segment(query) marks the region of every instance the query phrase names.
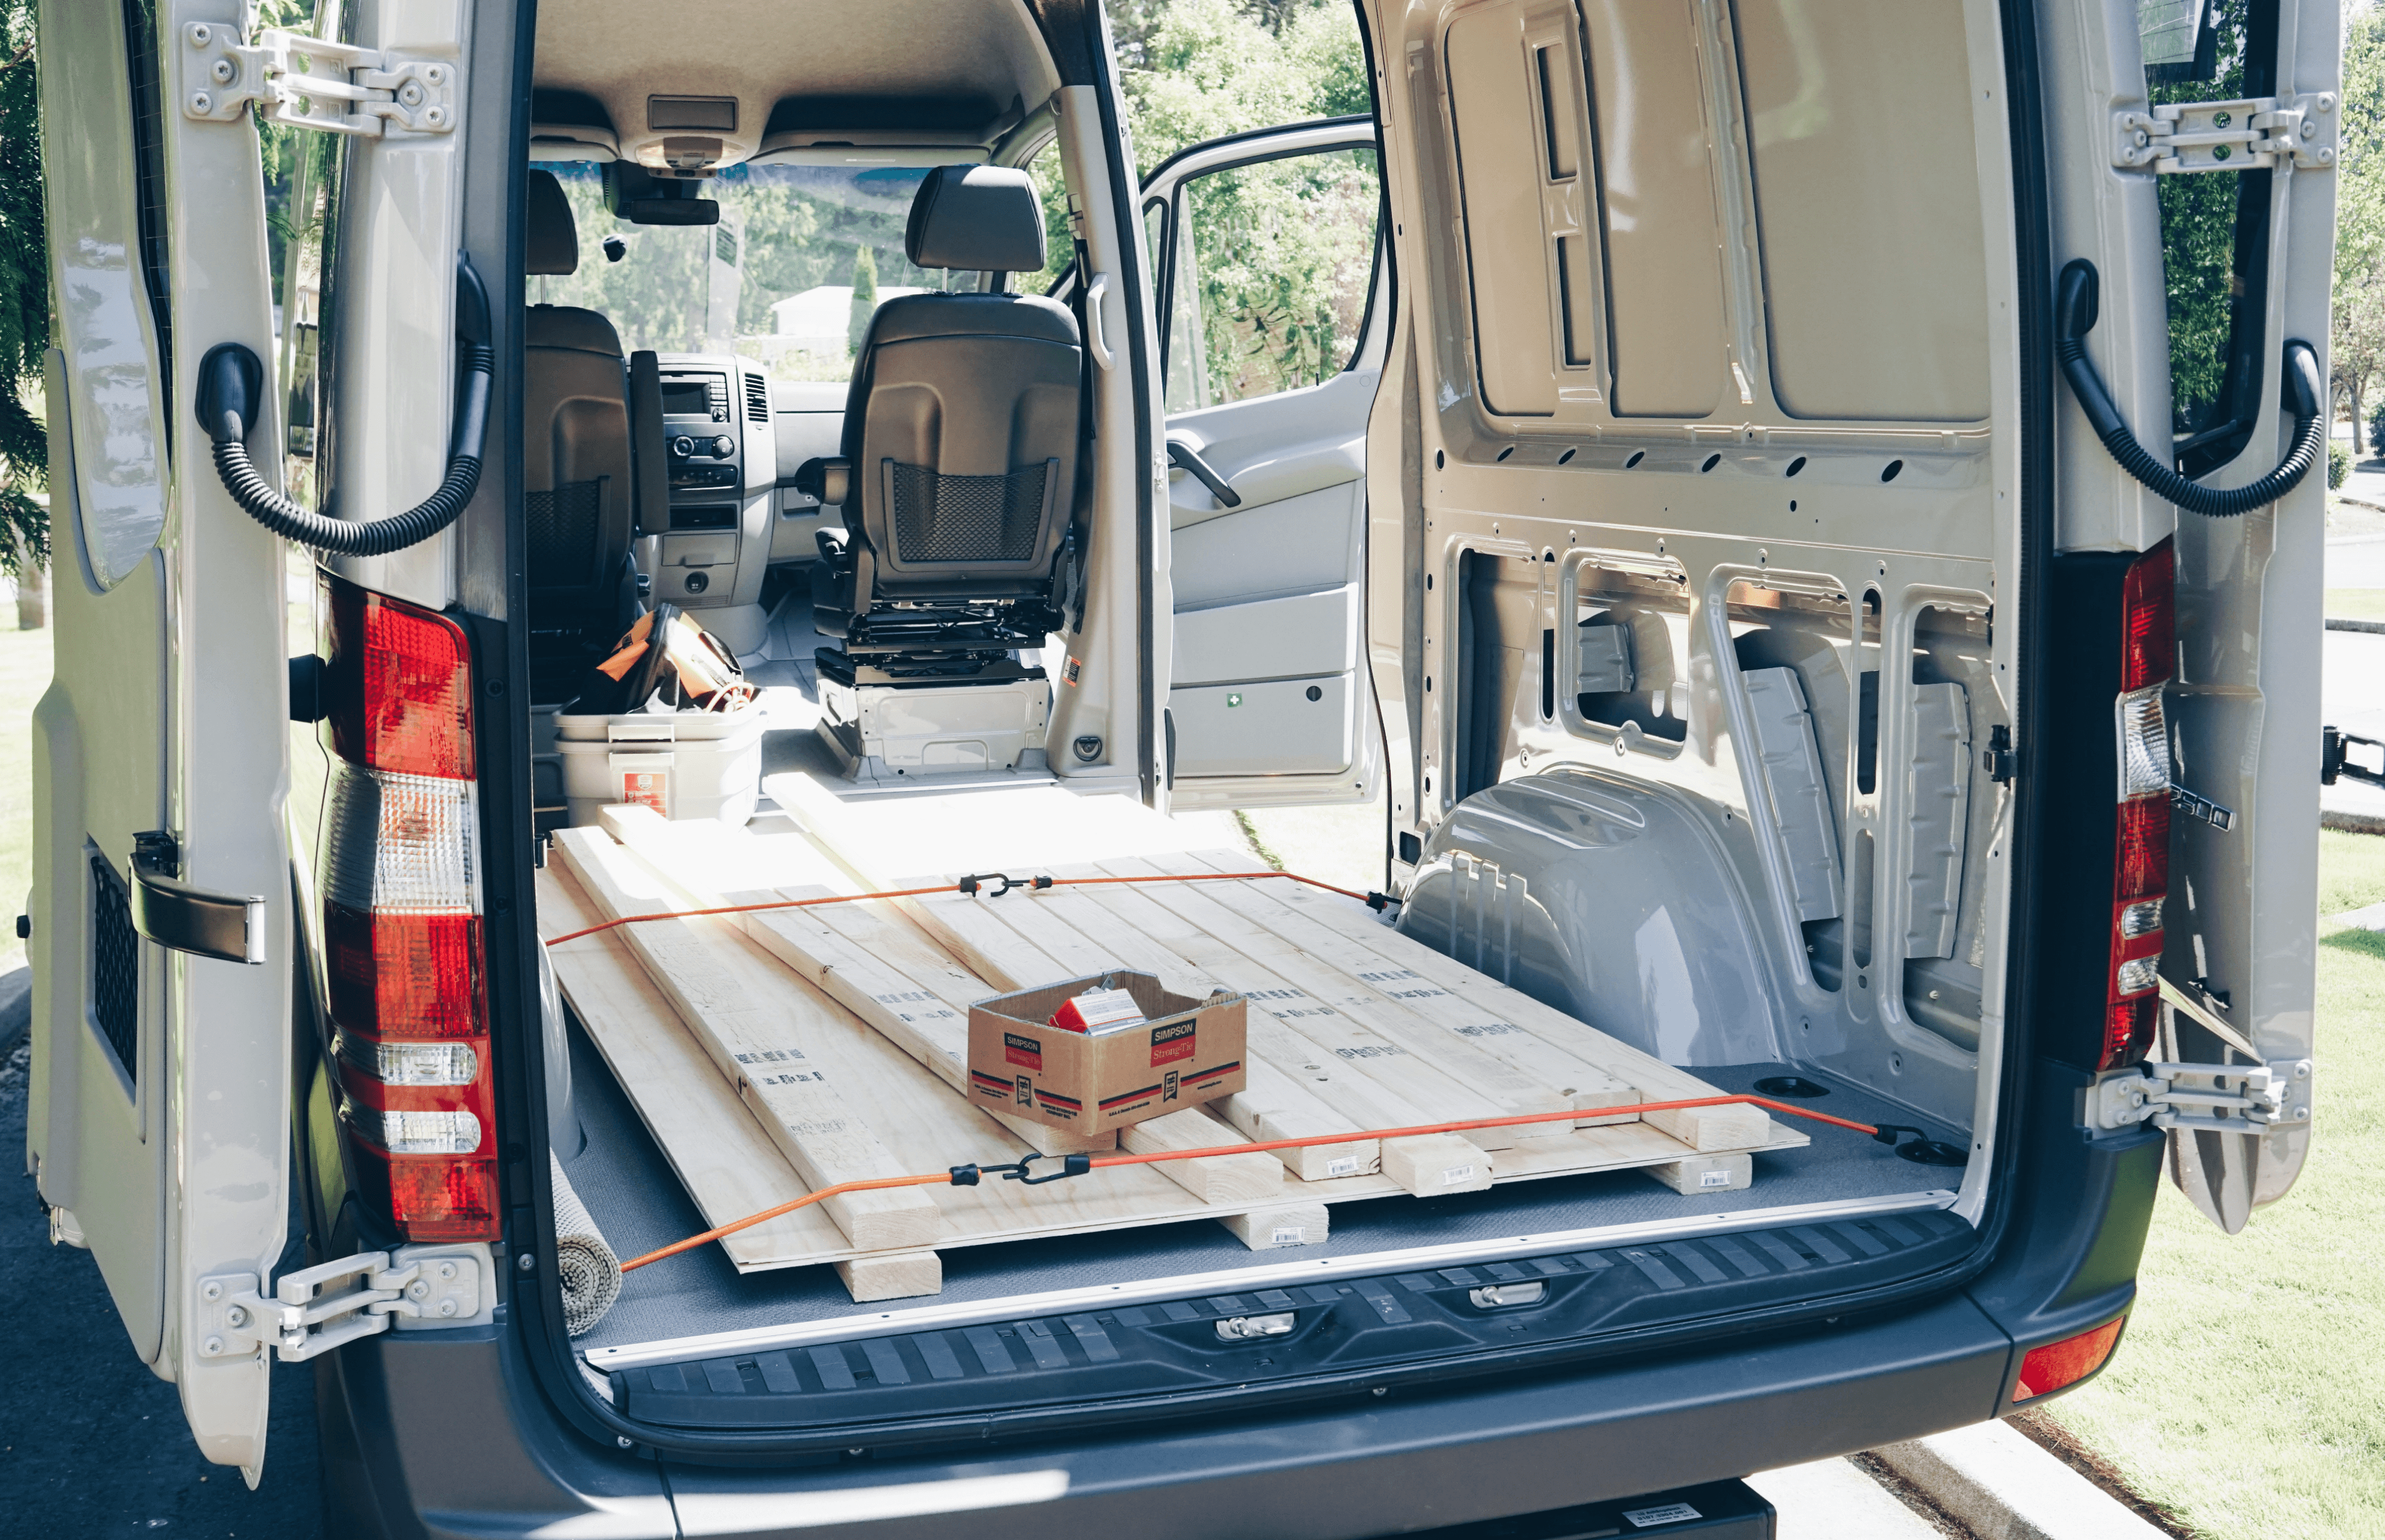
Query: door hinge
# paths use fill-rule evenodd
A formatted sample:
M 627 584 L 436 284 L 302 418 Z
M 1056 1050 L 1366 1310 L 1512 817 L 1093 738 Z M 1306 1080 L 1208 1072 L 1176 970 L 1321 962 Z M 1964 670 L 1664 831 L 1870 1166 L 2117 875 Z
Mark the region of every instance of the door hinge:
M 283 1362 L 305 1361 L 353 1340 L 387 1331 L 397 1319 L 417 1320 L 430 1325 L 468 1323 L 484 1312 L 484 1258 L 472 1248 L 406 1248 L 393 1260 L 388 1251 L 366 1252 L 287 1274 L 276 1282 L 271 1298 L 261 1297 L 256 1273 L 215 1274 L 199 1281 L 191 1335 L 201 1359 L 241 1358 L 269 1345 Z M 334 1292 L 322 1292 L 328 1285 L 343 1285 Z
M 2353 733 L 2343 732 L 2332 726 L 2323 727 L 2321 785 L 2332 786 L 2341 777 L 2348 776 L 2354 780 L 2375 785 L 2385 785 L 2385 759 L 2380 759 L 2380 768 L 2373 769 L 2350 760 L 2348 754 L 2353 748 L 2385 749 L 2385 740 Z
M 2266 1065 L 2149 1063 L 2101 1080 L 2088 1090 L 2087 1123 L 2095 1129 L 2109 1132 L 2149 1122 L 2158 1128 L 2255 1135 L 2310 1121 L 2314 1067 L 2311 1060 L 2299 1060 Z
M 2287 155 L 2297 168 L 2332 168 L 2338 159 L 2338 98 L 2334 93 L 2315 93 L 2287 98 L 2268 97 L 2186 104 L 2169 104 L 2115 111 L 2113 162 L 2117 167 L 2166 174 L 2268 168 Z
M 1994 784 L 2011 784 L 2017 773 L 2017 759 L 2009 727 L 1999 725 L 1991 728 L 1987 747 L 1981 751 L 1981 769 Z
M 446 133 L 455 129 L 457 68 L 452 61 L 414 58 L 274 29 L 263 30 L 254 44 L 243 43 L 236 30 L 226 23 L 194 22 L 182 29 L 180 93 L 185 117 L 201 121 L 236 122 L 254 102 L 261 116 L 287 125 L 356 136 L 380 137 L 391 127 L 424 133 Z

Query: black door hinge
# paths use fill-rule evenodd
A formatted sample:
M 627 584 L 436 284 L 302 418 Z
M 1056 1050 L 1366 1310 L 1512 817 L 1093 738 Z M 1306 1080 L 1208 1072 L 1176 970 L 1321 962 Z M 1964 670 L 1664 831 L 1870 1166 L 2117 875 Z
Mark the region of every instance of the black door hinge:
M 2385 786 L 2385 754 L 2380 754 L 2380 768 L 2374 769 L 2348 760 L 2348 751 L 2355 747 L 2385 750 L 2385 740 L 2360 735 L 2342 732 L 2332 725 L 2322 727 L 2323 745 L 2320 778 L 2322 785 L 2332 786 L 2342 776 L 2374 785 Z
M 2016 776 L 2017 760 L 2009 727 L 1996 725 L 1990 731 L 1988 747 L 1981 751 L 1981 769 L 1995 784 L 2009 784 Z

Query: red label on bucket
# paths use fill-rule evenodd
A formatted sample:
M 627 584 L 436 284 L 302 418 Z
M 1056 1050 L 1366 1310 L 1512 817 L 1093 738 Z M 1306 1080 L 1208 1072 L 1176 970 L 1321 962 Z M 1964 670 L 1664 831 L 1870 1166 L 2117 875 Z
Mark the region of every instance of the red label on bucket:
M 621 773 L 622 793 L 619 801 L 624 804 L 643 806 L 668 816 L 668 771 L 629 771 Z

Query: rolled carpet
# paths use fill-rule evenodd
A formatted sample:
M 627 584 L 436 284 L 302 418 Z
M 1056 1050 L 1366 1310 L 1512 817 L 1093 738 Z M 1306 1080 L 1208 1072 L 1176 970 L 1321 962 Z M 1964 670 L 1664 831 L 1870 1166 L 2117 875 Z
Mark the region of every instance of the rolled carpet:
M 569 1336 L 582 1335 L 601 1320 L 619 1296 L 623 1280 L 618 1260 L 570 1185 L 558 1158 L 550 1150 L 556 1230 L 555 1255 Z

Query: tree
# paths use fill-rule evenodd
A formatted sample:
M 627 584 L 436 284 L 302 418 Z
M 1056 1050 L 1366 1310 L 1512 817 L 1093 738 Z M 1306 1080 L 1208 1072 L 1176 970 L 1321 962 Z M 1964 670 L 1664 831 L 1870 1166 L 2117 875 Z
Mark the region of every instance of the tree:
M 857 247 L 852 282 L 849 342 L 855 356 L 860 353 L 878 303 L 877 265 L 872 248 L 863 243 Z
M 50 528 L 47 511 L 32 495 L 47 484 L 46 427 L 26 402 L 27 388 L 40 379 L 51 336 L 46 237 L 43 197 L 33 0 L 0 0 L 0 571 L 14 577 L 48 564 Z
M 2369 388 L 2385 371 L 2385 277 L 2372 272 L 2358 277 L 2349 285 L 2339 283 L 2334 295 L 2330 341 L 2330 367 L 2333 384 L 2347 397 L 2352 410 L 2353 449 L 2355 456 L 2363 454 L 2366 418 L 2366 399 Z

